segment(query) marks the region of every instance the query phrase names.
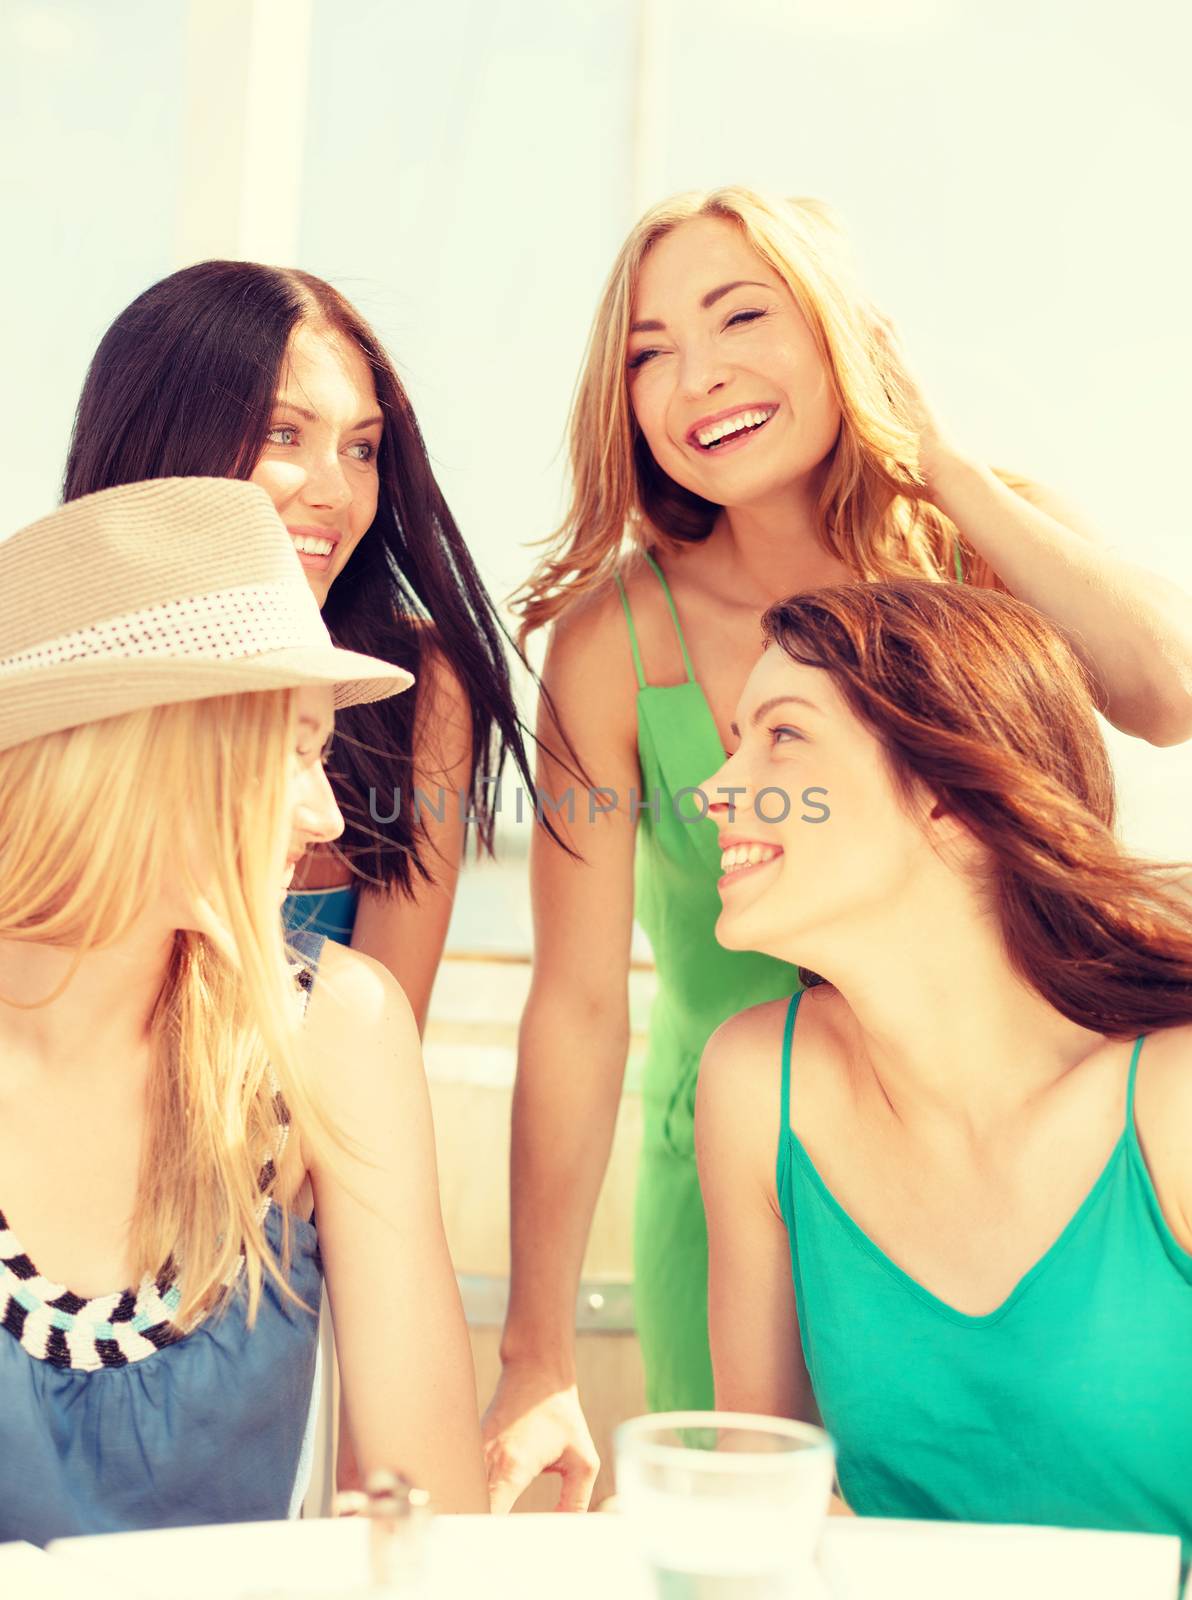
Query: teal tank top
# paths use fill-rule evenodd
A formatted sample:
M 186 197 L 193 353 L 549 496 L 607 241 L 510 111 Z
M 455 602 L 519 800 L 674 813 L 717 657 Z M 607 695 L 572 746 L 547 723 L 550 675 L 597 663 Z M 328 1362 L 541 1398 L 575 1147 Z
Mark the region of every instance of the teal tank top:
M 1186 1562 L 1192 1554 L 1192 1260 L 1166 1224 L 1135 1132 L 1134 1089 L 1143 1036 L 1136 1040 L 1129 1070 L 1125 1127 L 1100 1176 L 1062 1233 L 994 1311 L 977 1317 L 958 1312 L 907 1275 L 861 1230 L 830 1193 L 790 1124 L 791 1050 L 799 997 L 788 1008 L 783 1046 L 777 1190 L 789 1238 L 802 1346 L 823 1422 L 837 1444 L 841 1492 L 857 1513 L 900 1517 L 1046 1525 L 1176 1534 Z

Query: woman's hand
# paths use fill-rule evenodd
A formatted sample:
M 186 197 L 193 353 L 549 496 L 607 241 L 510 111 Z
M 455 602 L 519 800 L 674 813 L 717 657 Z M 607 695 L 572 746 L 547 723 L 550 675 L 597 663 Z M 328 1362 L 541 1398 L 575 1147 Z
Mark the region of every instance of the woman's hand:
M 541 1367 L 526 1363 L 508 1363 L 482 1421 L 491 1510 L 495 1513 L 509 1512 L 525 1489 L 542 1472 L 558 1473 L 562 1479 L 557 1511 L 586 1511 L 601 1464 L 580 1405 L 576 1385 L 559 1384 Z
M 949 466 L 964 459 L 947 434 L 908 358 L 900 334 L 891 319 L 874 308 L 871 312 L 871 326 L 878 350 L 883 379 L 918 437 L 918 471 L 930 495 Z

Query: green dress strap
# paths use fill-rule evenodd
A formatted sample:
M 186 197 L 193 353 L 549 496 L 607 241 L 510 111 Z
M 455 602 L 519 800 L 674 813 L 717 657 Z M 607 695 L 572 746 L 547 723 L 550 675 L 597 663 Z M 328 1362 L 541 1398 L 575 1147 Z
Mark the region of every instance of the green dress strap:
M 639 690 L 647 686 L 639 644 L 627 593 L 621 575 L 616 574 L 615 581 L 627 622 L 630 644 L 638 682 Z
M 644 556 L 660 582 L 672 620 L 682 655 L 688 682 L 695 682 L 695 675 L 678 616 L 676 607 L 668 584 L 658 564 L 652 555 L 647 551 Z
M 958 538 L 954 543 L 954 566 L 956 581 L 962 584 L 964 583 L 964 571 L 960 541 Z
M 695 683 L 695 674 L 669 586 L 657 562 L 649 552 L 645 552 L 645 558 L 661 584 L 680 648 L 688 683 Z M 618 573 L 615 580 L 627 622 L 632 653 L 640 690 L 648 686 L 632 612 L 623 580 Z

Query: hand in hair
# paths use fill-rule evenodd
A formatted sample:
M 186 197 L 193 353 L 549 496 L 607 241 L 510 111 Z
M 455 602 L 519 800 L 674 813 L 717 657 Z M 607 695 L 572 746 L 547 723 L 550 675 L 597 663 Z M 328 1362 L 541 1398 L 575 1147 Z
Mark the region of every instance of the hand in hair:
M 944 464 L 960 454 L 950 441 L 909 360 L 902 339 L 894 322 L 875 307 L 870 307 L 869 323 L 874 347 L 874 358 L 881 371 L 884 384 L 895 405 L 918 438 L 918 463 L 920 476 L 929 493 Z

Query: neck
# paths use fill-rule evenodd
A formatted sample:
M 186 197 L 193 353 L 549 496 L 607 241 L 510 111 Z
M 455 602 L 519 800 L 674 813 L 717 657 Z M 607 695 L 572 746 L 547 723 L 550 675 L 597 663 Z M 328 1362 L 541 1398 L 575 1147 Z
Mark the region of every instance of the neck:
M 821 536 L 817 506 L 822 474 L 817 472 L 796 480 L 772 496 L 744 505 L 724 507 L 711 535 L 720 544 L 725 560 L 752 591 L 756 603 L 763 607 L 782 597 L 851 576 L 845 565 L 827 551 Z
M 831 982 L 845 1000 L 851 1013 L 850 1053 L 863 1074 L 869 1074 L 899 1118 L 943 1118 L 964 1123 L 975 1131 L 997 1124 L 1054 1083 L 1102 1042 L 1102 1036 L 1069 1020 L 1020 978 L 1010 963 L 998 924 L 962 883 L 936 880 L 930 880 L 873 913 L 866 924 L 828 933 L 817 952 L 801 941 L 796 958 Z
M 124 939 L 78 958 L 75 948 L 0 939 L 0 1056 L 47 1068 L 93 1067 L 97 1059 L 142 1048 L 148 1036 L 150 1018 L 164 982 L 173 945 L 173 928 L 143 920 Z

